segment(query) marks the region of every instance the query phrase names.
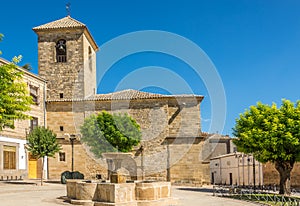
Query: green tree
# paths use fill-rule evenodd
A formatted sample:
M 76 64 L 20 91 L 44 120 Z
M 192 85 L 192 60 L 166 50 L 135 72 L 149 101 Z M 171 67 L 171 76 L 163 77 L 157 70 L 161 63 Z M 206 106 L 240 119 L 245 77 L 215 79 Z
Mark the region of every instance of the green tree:
M 14 58 L 12 63 L 0 65 L 0 131 L 5 127 L 14 128 L 14 120 L 21 120 L 31 118 L 23 112 L 30 111 L 30 105 L 33 103 L 32 98 L 28 93 L 27 86 L 23 80 L 22 82 L 23 72 L 17 68 L 16 64 L 21 60 L 21 56 Z M 0 34 L 0 42 L 3 36 Z
M 132 118 L 126 114 L 111 114 L 107 112 L 103 111 L 97 115 L 92 115 L 85 119 L 84 123 L 81 128 L 82 138 L 81 140 L 87 144 L 91 149 L 91 151 L 97 156 L 95 157 L 100 157 L 103 152 L 119 151 L 124 152 L 128 152 L 132 150 L 132 147 L 138 145 L 141 139 L 142 134 L 141 133 L 139 124 Z
M 56 153 L 60 151 L 61 149 L 60 145 L 58 143 L 56 138 L 56 134 L 54 133 L 49 129 L 42 127 L 38 126 L 33 129 L 30 133 L 27 138 L 28 141 L 27 146 L 28 151 L 35 157 L 42 160 L 42 165 L 44 169 L 44 157 L 54 157 Z M 41 171 L 41 186 L 43 183 L 43 168 Z
M 239 151 L 249 154 L 250 152 L 259 161 L 263 163 L 270 162 L 274 163 L 276 169 L 280 176 L 280 187 L 279 194 L 290 194 L 290 174 L 293 168 L 295 162 L 300 161 L 300 100 L 295 104 L 288 100 L 282 100 L 282 104 L 280 108 L 277 108 L 276 104 L 266 105 L 258 102 L 256 106 L 251 106 L 249 110 L 247 110 L 236 120 L 236 124 L 233 130 L 233 134 L 237 137 L 234 142 L 237 146 Z
M 28 63 L 27 63 L 22 66 L 21 67 L 26 70 L 29 71 L 33 70 L 32 69 L 32 66 Z
M 4 35 L 1 33 L 0 34 L 0 43 L 3 39 Z M 0 49 L 0 51 L 0 56 L 2 53 Z

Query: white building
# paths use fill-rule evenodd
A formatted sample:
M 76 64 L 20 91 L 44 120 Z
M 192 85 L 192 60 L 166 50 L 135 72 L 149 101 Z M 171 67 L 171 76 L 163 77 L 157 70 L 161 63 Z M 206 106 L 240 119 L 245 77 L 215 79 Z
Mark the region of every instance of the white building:
M 254 185 L 258 186 L 263 184 L 263 179 L 262 164 L 255 160 L 252 155 L 243 154 L 243 153 L 236 152 L 211 158 L 210 164 L 211 178 L 211 183 L 214 184 L 238 185 Z

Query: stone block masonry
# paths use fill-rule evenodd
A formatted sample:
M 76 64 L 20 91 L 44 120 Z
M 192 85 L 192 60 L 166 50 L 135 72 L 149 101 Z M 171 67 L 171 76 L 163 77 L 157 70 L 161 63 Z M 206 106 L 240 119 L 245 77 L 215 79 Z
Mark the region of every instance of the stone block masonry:
M 121 112 L 126 112 L 131 116 L 140 124 L 142 132 L 142 140 L 141 144 L 144 148 L 143 157 L 140 154 L 134 157 L 135 163 L 128 168 L 132 174 L 136 174 L 140 180 L 144 175 L 146 179 L 159 180 L 168 180 L 178 183 L 187 183 L 191 185 L 201 185 L 209 182 L 209 173 L 208 166 L 202 162 L 200 155 L 203 148 L 203 143 L 200 131 L 200 123 L 199 102 L 195 104 L 190 103 L 181 108 L 172 101 L 161 99 L 151 99 L 111 102 L 109 101 L 91 101 L 73 102 L 65 101 L 47 103 L 47 119 L 49 127 L 58 135 L 58 138 L 64 138 L 64 133 L 80 133 L 79 129 L 85 118 L 92 114 L 104 110 L 116 113 Z M 85 174 L 85 178 L 94 179 L 98 173 L 107 178 L 106 165 L 104 159 L 101 164 L 90 155 L 81 144 L 76 144 L 75 147 L 74 165 L 75 169 Z M 71 147 L 69 142 L 62 141 L 63 150 L 66 154 L 66 159 L 64 162 L 58 161 L 59 157 L 49 160 L 49 174 L 50 178 L 59 178 L 62 172 L 71 168 Z M 65 131 L 60 131 L 61 125 Z M 173 141 L 166 140 L 171 138 Z
M 83 181 L 73 180 L 67 180 L 67 196 L 72 204 L 81 205 L 104 206 L 160 206 L 175 205 L 176 201 L 171 197 L 171 184 L 168 182 L 145 182 L 125 183 L 121 184 L 103 183 L 99 183 L 95 182 L 89 183 Z

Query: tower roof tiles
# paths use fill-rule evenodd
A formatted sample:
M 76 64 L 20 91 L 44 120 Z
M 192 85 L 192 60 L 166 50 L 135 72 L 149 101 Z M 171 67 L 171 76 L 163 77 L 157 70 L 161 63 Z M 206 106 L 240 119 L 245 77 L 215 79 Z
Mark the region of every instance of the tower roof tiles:
M 66 17 L 38 26 L 34 27 L 33 30 L 34 31 L 37 33 L 45 31 L 61 30 L 70 29 L 83 29 L 84 32 L 96 52 L 99 49 L 98 46 L 93 38 L 86 25 L 75 19 L 69 16 L 66 16 Z
M 47 29 L 55 29 L 72 28 L 86 28 L 86 25 L 82 23 L 77 20 L 76 20 L 69 16 L 50 22 L 33 28 L 34 31 L 42 30 Z

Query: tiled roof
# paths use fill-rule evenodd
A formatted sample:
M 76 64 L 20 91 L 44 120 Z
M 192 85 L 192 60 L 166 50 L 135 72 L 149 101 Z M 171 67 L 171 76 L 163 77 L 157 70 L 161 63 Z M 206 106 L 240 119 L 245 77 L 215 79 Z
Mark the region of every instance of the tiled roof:
M 82 23 L 77 20 L 72 18 L 69 16 L 63 18 L 44 24 L 33 28 L 33 32 L 34 31 L 37 33 L 41 31 L 55 30 L 64 29 L 82 28 L 83 29 L 85 34 L 90 42 L 94 50 L 97 51 L 99 49 L 96 43 L 88 29 L 86 25 Z
M 26 75 L 28 75 L 36 79 L 40 80 L 44 82 L 45 82 L 47 81 L 43 78 L 23 68 L 17 65 L 17 67 L 16 68 L 21 71 Z M 0 58 L 0 65 L 7 64 L 13 63 L 1 57 Z
M 74 19 L 69 16 L 68 16 L 61 19 L 44 24 L 33 28 L 33 30 L 38 31 L 36 30 L 53 29 L 72 28 L 85 28 L 86 26 L 86 25 Z
M 133 100 L 150 99 L 154 99 L 173 98 L 198 98 L 203 99 L 203 96 L 197 95 L 191 95 L 187 94 L 179 95 L 166 95 L 151 93 L 128 89 L 129 90 L 124 90 L 116 92 L 105 94 L 97 94 L 93 96 L 86 99 L 60 99 L 46 100 L 49 102 L 71 101 L 102 101 L 121 100 Z
M 96 100 L 120 100 L 145 99 L 149 99 L 160 98 L 164 95 L 151 93 L 138 91 L 137 90 L 133 90 L 129 89 L 130 90 L 124 90 L 112 93 L 106 94 L 98 94 L 93 97 L 92 98 Z

